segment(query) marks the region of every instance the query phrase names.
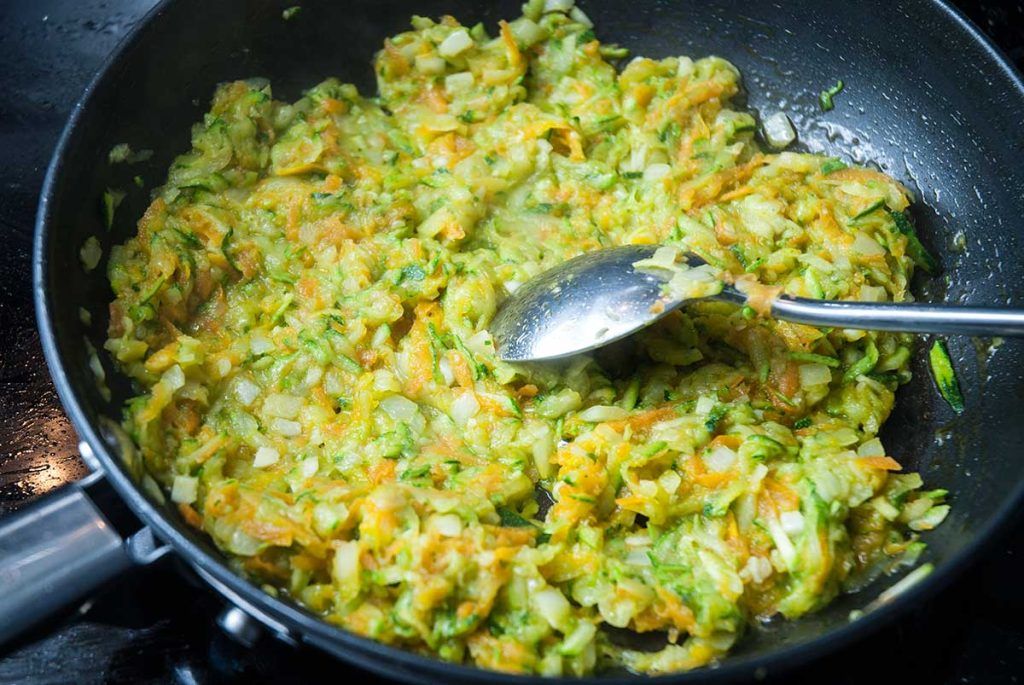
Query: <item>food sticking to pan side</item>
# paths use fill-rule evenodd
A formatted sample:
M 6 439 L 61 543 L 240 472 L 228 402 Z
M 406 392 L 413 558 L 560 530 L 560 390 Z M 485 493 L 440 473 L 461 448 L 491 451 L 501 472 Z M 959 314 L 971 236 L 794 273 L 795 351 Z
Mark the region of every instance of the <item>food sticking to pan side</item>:
M 124 427 L 136 447 L 139 477 L 176 504 L 185 521 L 208 534 L 241 574 L 348 630 L 446 660 L 514 672 L 582 675 L 620 666 L 651 674 L 689 669 L 721 660 L 752 623 L 778 615 L 792 620 L 885 573 L 916 565 L 924 546 L 918 534 L 939 525 L 948 510 L 942 490 L 927 490 L 876 437 L 908 372 L 913 340 L 907 335 L 815 328 L 771 320 L 748 308 L 706 301 L 677 312 L 611 351 L 556 365 L 512 365 L 499 361 L 487 326 L 499 302 L 519 284 L 571 256 L 612 245 L 658 242 L 695 253 L 715 267 L 803 297 L 905 302 L 914 266 L 933 267 L 905 214 L 911 197 L 900 183 L 879 172 L 818 155 L 762 152 L 753 115 L 729 108 L 741 85 L 738 70 L 720 57 L 627 60 L 625 49 L 599 42 L 587 16 L 564 0 L 530 1 L 519 19 L 489 28 L 413 17 L 412 30 L 387 40 L 375 60 L 377 98 L 330 78 L 291 104 L 274 100 L 265 81 L 233 82 L 218 88 L 209 113 L 192 130 L 192 150 L 176 159 L 132 238 L 112 252 L 108 273 L 114 293 L 106 348 L 139 389 L 125 407 Z M 614 628 L 659 635 L 664 646 L 641 651 Z

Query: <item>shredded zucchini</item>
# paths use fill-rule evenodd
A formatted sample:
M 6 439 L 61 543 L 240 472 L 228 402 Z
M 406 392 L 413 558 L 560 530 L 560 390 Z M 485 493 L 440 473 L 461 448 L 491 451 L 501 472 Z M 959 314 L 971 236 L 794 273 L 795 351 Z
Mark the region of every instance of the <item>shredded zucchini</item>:
M 657 674 L 713 664 L 757 621 L 777 615 L 795 619 L 921 552 L 919 536 L 944 518 L 943 491 L 929 490 L 876 438 L 908 373 L 910 338 L 906 335 L 819 329 L 757 317 L 754 309 L 706 300 L 671 314 L 615 351 L 554 366 L 514 366 L 500 361 L 487 327 L 503 299 L 533 276 L 582 252 L 612 245 L 657 244 L 700 255 L 714 268 L 796 296 L 873 301 L 906 299 L 916 260 L 913 235 L 898 223 L 911 198 L 900 183 L 876 171 L 809 154 L 764 152 L 755 144 L 756 120 L 731 102 L 741 89 L 738 70 L 720 57 L 637 59 L 616 67 L 625 50 L 601 43 L 588 18 L 565 0 L 529 0 L 521 18 L 488 27 L 418 17 L 375 56 L 376 95 L 328 78 L 291 104 L 274 99 L 270 85 L 257 79 L 223 84 L 128 241 L 112 250 L 107 268 L 114 298 L 105 351 L 139 391 L 125 406 L 124 428 L 148 480 L 248 578 L 350 631 L 450 661 L 518 673 L 580 676 L 616 667 Z M 634 651 L 612 639 L 606 627 L 666 635 L 668 642 L 655 652 Z M 673 287 L 705 291 L 722 284 L 686 270 Z M 96 241 L 82 247 L 86 267 L 101 261 Z M 667 254 L 646 268 L 677 268 Z

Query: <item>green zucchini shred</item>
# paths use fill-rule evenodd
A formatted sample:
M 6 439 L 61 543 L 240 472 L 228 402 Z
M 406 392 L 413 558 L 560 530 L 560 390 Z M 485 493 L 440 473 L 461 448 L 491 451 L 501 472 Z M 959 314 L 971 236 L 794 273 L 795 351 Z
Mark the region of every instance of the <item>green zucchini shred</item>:
M 115 212 L 125 197 L 125 192 L 108 188 L 102 195 L 101 211 L 106 229 L 110 230 L 113 224 Z
M 819 96 L 819 104 L 822 110 L 826 112 L 834 109 L 834 103 L 833 98 L 844 89 L 844 83 L 840 78 L 835 85 L 821 92 Z
M 931 369 L 936 385 L 940 393 L 954 411 L 959 414 L 964 411 L 965 403 L 946 343 L 942 340 L 936 340 L 930 350 L 929 357 Z
M 928 274 L 933 275 L 939 272 L 939 265 L 937 261 L 927 250 L 921 242 L 912 223 L 904 212 L 898 212 L 887 208 L 887 212 L 893 220 L 898 231 L 907 238 L 907 253 L 917 266 L 925 270 Z

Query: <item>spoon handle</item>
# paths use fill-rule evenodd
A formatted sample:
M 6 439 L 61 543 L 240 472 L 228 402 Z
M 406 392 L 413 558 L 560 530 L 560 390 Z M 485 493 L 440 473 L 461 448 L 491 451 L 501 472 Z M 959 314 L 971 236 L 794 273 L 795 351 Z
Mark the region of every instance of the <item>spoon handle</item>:
M 772 315 L 783 320 L 817 326 L 858 329 L 926 333 L 974 335 L 998 335 L 1017 336 L 1024 335 L 1024 309 L 988 308 L 912 303 L 829 301 L 783 296 L 772 302 Z

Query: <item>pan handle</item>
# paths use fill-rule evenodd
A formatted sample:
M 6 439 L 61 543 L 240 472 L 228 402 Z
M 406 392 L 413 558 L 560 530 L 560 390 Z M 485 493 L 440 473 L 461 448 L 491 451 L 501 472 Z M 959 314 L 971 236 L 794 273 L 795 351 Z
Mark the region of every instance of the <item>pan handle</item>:
M 96 488 L 108 487 L 99 474 L 93 474 L 82 481 L 69 485 L 0 521 L 0 645 L 4 645 L 37 623 L 83 598 L 136 563 L 150 561 L 163 554 L 160 549 L 154 550 L 149 528 L 137 529 L 126 541 L 122 533 L 101 510 L 94 500 L 105 498 L 102 489 L 97 495 Z

